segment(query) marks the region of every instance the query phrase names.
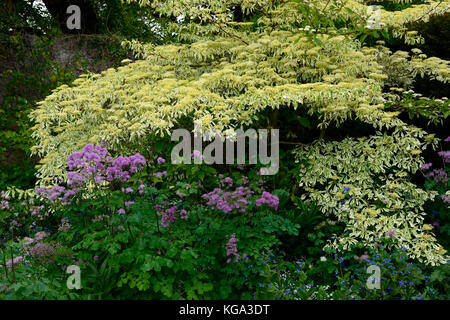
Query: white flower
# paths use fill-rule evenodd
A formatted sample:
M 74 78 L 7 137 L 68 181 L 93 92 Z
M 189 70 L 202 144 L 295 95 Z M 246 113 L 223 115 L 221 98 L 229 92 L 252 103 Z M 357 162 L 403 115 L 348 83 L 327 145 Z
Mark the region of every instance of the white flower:
M 327 257 L 323 256 L 321 258 L 320 256 L 320 261 L 324 262 L 328 260 L 325 258 Z

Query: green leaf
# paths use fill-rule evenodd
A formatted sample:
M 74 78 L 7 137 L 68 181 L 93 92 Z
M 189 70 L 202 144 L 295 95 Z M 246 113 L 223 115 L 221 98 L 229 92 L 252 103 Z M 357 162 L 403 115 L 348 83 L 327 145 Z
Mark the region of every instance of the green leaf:
M 312 126 L 310 122 L 307 118 L 301 117 L 299 118 L 298 119 L 299 123 L 304 127 L 305 127 L 309 129 L 313 128 L 312 127 Z
M 359 40 L 362 44 L 366 38 L 367 38 L 368 34 L 363 34 Z
M 318 37 L 314 35 L 313 38 L 314 42 L 319 46 L 322 46 L 323 42 L 322 44 L 322 41 L 317 38 Z

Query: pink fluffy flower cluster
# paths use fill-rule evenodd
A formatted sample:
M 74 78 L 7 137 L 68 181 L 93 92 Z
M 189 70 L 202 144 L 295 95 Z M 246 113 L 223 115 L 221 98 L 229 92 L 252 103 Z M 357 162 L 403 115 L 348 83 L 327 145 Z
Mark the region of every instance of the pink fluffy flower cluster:
M 441 169 L 434 169 L 430 171 L 425 173 L 424 172 L 424 177 L 427 178 L 433 179 L 436 182 L 441 182 L 445 184 L 448 180 L 448 176 L 445 170 Z M 430 169 L 432 164 L 430 162 L 429 164 L 425 164 L 425 165 L 420 168 L 425 171 Z
M 221 186 L 226 188 L 224 190 L 220 188 L 216 188 L 211 192 L 202 195 L 202 198 L 208 200 L 207 205 L 211 206 L 213 209 L 217 209 L 227 213 L 236 210 L 242 213 L 246 211 L 251 202 L 250 198 L 255 192 L 246 186 L 239 186 L 234 190 L 230 190 L 234 185 L 232 178 L 228 177 L 223 178 L 223 176 L 219 175 Z M 258 207 L 265 204 L 276 209 L 278 209 L 279 200 L 277 196 L 265 191 L 264 190 L 261 197 L 255 201 Z M 244 178 L 240 180 L 245 184 L 247 182 Z
M 13 259 L 10 259 L 10 260 L 6 262 L 6 266 L 12 268 L 14 264 L 15 265 L 22 261 L 23 259 L 23 257 L 22 256 L 18 256 Z
M 256 200 L 256 206 L 260 206 L 263 204 L 265 204 L 271 207 L 275 208 L 275 210 L 278 210 L 279 200 L 279 199 L 276 195 L 272 195 L 271 193 L 264 191 L 262 194 L 261 198 Z
M 127 157 L 120 156 L 115 159 L 108 155 L 108 150 L 98 145 L 94 147 L 91 143 L 82 148 L 82 152 L 76 152 L 70 155 L 69 155 L 67 164 L 70 171 L 67 173 L 68 185 L 77 187 L 86 180 L 91 178 L 97 183 L 106 180 L 110 182 L 116 180 L 124 182 L 128 181 L 134 173 L 143 168 L 146 163 L 146 159 L 141 155 L 137 154 Z
M 223 190 L 220 188 L 215 188 L 212 192 L 202 195 L 202 198 L 208 200 L 207 204 L 212 206 L 212 210 L 216 208 L 226 213 L 230 212 L 235 209 L 241 212 L 245 212 L 250 202 L 248 199 L 254 192 L 247 187 L 240 186 L 235 190 L 230 192 L 230 191 Z
M 237 246 L 237 242 L 238 240 L 235 235 L 235 234 L 230 235 L 232 236 L 226 236 L 230 238 L 229 239 L 225 247 L 226 251 L 226 256 L 230 258 L 227 259 L 227 263 L 229 263 L 232 261 L 232 257 L 234 257 L 234 261 L 237 263 L 239 260 L 240 256 L 238 252 Z M 248 256 L 245 254 L 246 253 L 242 254 L 242 258 L 246 258 Z
M 81 152 L 75 152 L 68 156 L 67 166 L 69 170 L 67 174 L 67 188 L 63 186 L 54 186 L 50 189 L 44 188 L 37 188 L 36 193 L 41 195 L 51 201 L 59 200 L 65 203 L 70 203 L 72 197 L 80 191 L 86 182 L 92 179 L 97 184 L 103 181 L 111 182 L 117 180 L 122 182 L 126 182 L 137 172 L 143 168 L 146 163 L 146 159 L 141 155 L 137 154 L 127 157 L 120 156 L 114 159 L 108 155 L 108 150 L 98 145 L 88 144 L 83 148 Z
M 10 208 L 10 202 L 9 204 L 10 197 L 5 191 L 1 191 L 0 196 L 0 209 L 5 210 L 11 209 Z
M 446 163 L 450 163 L 450 151 L 442 151 L 438 152 L 438 155 L 442 157 L 444 162 Z
M 158 204 L 154 207 L 157 212 L 158 216 L 162 217 L 161 218 L 161 226 L 164 227 L 168 227 L 175 221 L 179 218 L 184 220 L 189 218 L 187 211 L 183 209 L 179 210 L 178 210 L 177 206 L 174 205 L 170 206 L 170 203 L 165 201 L 162 206 Z
M 441 194 L 441 198 L 444 203 L 446 203 L 450 204 L 450 196 L 448 195 L 444 195 L 446 194 L 442 195 Z

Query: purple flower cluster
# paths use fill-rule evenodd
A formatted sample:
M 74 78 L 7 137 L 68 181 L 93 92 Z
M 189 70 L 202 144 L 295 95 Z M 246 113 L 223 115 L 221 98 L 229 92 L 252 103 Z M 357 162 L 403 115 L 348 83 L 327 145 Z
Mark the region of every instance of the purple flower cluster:
M 64 218 L 62 218 L 61 221 L 61 223 L 59 227 L 58 228 L 59 231 L 65 231 L 71 228 L 71 225 L 68 219 Z
M 126 201 L 125 203 L 125 207 L 128 208 L 136 202 L 132 201 Z
M 442 169 L 435 169 L 423 175 L 427 178 L 431 178 L 436 182 L 441 182 L 445 184 L 448 180 L 448 176 L 446 172 Z
M 236 208 L 239 212 L 244 213 L 251 202 L 250 197 L 255 193 L 247 186 L 239 186 L 233 192 L 231 188 L 236 185 L 231 177 L 225 177 L 221 174 L 218 174 L 219 183 L 224 190 L 220 188 L 216 188 L 211 192 L 202 195 L 202 198 L 208 200 L 207 204 L 211 206 L 213 209 L 217 209 L 227 213 L 232 211 Z M 263 191 L 261 198 L 256 200 L 256 204 L 258 207 L 265 204 L 278 210 L 279 201 L 278 197 L 268 192 Z M 244 177 L 239 182 L 243 185 L 248 184 L 248 178 Z
M 435 169 L 431 170 L 432 164 L 433 163 L 427 163 L 420 167 L 421 170 L 427 171 L 429 171 L 423 174 L 425 178 L 429 178 L 435 181 L 436 182 L 445 184 L 447 183 L 449 178 L 447 173 L 446 170 L 442 169 Z M 442 151 L 438 152 L 438 154 L 443 159 L 444 165 L 445 167 L 446 165 L 444 164 L 450 163 L 450 151 Z M 447 142 L 450 142 L 450 136 L 443 141 Z
M 180 218 L 183 219 L 188 219 L 189 217 L 186 210 L 182 209 L 181 211 L 180 209 L 179 215 L 180 213 Z
M 39 215 L 37 216 L 42 217 L 42 215 L 40 215 L 40 213 L 44 208 L 44 206 L 43 205 L 39 205 L 41 206 L 32 207 L 29 211 L 32 216 Z
M 10 224 L 13 226 L 17 227 L 18 228 L 22 227 L 22 224 L 15 220 L 12 220 Z
M 263 204 L 265 204 L 271 207 L 275 208 L 275 210 L 278 210 L 279 200 L 279 199 L 276 195 L 272 195 L 271 193 L 264 191 L 262 194 L 261 198 L 256 200 L 256 204 L 258 207 L 262 205 Z
M 0 209 L 6 210 L 4 209 L 9 209 L 9 202 L 5 200 L 1 200 L 3 201 L 0 201 Z
M 179 190 L 178 191 L 177 189 L 176 194 L 181 197 L 185 197 L 187 195 Z
M 387 237 L 395 238 L 396 234 L 396 231 L 394 230 L 389 230 L 387 233 Z
M 61 247 L 60 243 L 54 242 L 46 243 L 42 241 L 49 235 L 45 232 L 37 232 L 34 236 L 34 238 L 25 238 L 26 242 L 24 242 L 24 249 L 26 254 L 36 259 L 42 260 L 41 262 L 51 263 L 55 260 L 53 259 L 60 254 L 58 251 Z
M 158 178 L 162 178 L 163 176 L 167 176 L 167 171 L 162 171 L 164 172 L 157 172 L 153 173 L 154 176 Z
M 45 260 L 48 262 L 53 262 L 53 258 L 57 256 L 58 255 L 58 251 L 56 250 L 60 247 L 59 246 L 55 246 L 49 243 L 39 242 L 38 242 L 28 250 L 28 254 L 29 254 L 33 257 L 38 259 Z
M 103 180 L 105 175 L 107 175 L 107 168 L 106 163 L 111 163 L 113 159 L 109 156 L 107 156 L 108 150 L 97 145 L 95 147 L 91 144 L 87 144 L 82 150 L 81 152 L 75 152 L 68 156 L 67 164 L 69 171 L 67 175 L 68 183 L 69 186 L 77 187 L 81 187 L 83 182 L 90 177 L 93 177 L 95 182 L 98 183 Z
M 148 187 L 144 184 L 142 184 L 142 181 L 139 181 L 139 183 L 141 183 L 138 187 L 138 192 L 141 196 L 143 194 L 144 190 L 144 188 Z
M 202 155 L 201 151 L 197 150 L 193 150 L 193 154 L 192 152 L 191 157 L 193 159 L 198 158 L 203 161 L 204 160 L 204 156 Z
M 97 183 L 105 180 L 110 181 L 118 180 L 125 182 L 129 180 L 134 173 L 143 168 L 146 163 L 146 159 L 141 155 L 137 154 L 127 157 L 120 156 L 115 159 L 108 155 L 108 150 L 97 145 L 95 147 L 90 143 L 83 148 L 81 152 L 74 152 L 73 154 L 69 155 L 67 164 L 70 171 L 67 173 L 68 182 L 68 186 L 81 187 L 84 181 L 91 178 Z
M 450 151 L 441 151 L 437 153 L 439 154 L 438 155 L 442 157 L 445 163 L 450 163 Z
M 108 174 L 106 178 L 108 181 L 112 181 L 118 179 L 124 182 L 128 181 L 134 173 L 143 168 L 146 163 L 146 159 L 140 154 L 136 154 L 128 157 L 119 157 L 114 160 L 111 165 L 108 169 Z
M 233 233 L 229 238 L 228 242 L 225 247 L 226 251 L 226 256 L 234 256 L 234 261 L 237 263 L 239 259 L 239 256 L 237 248 L 237 241 L 238 241 Z M 231 257 L 227 259 L 227 263 L 230 263 L 232 259 Z
M 41 188 L 39 187 L 35 189 L 36 193 L 37 194 L 42 196 L 46 199 L 50 200 L 52 202 L 56 201 L 60 201 L 64 203 L 70 203 L 71 199 L 71 197 L 75 195 L 77 192 L 73 190 L 67 189 L 65 187 L 61 186 L 54 186 L 48 189 L 46 188 Z
M 228 189 L 232 187 L 233 185 L 233 179 L 229 177 L 225 177 L 225 179 L 224 177 L 221 183 L 223 188 L 224 187 Z M 221 175 L 218 176 L 221 177 Z
M 132 201 L 126 201 L 124 204 L 126 209 L 127 209 L 136 202 Z M 118 215 L 124 215 L 126 212 L 124 208 L 120 208 L 118 211 Z M 131 188 L 127 188 L 127 189 L 131 189 L 132 190 Z
M 10 209 L 10 204 L 8 200 L 10 200 L 10 196 L 6 194 L 6 192 L 5 191 L 1 191 L 0 196 L 0 209 L 6 210 Z
M 163 227 L 167 227 L 172 223 L 177 220 L 177 217 L 175 215 L 177 207 L 175 206 L 173 206 L 159 213 L 160 217 L 161 215 L 161 224 Z
M 219 188 L 215 188 L 212 192 L 202 195 L 202 198 L 208 200 L 207 204 L 212 206 L 212 210 L 216 208 L 226 213 L 230 212 L 235 209 L 239 210 L 241 213 L 245 212 L 250 202 L 248 199 L 254 192 L 247 187 L 242 186 L 231 192 Z
M 49 234 L 43 231 L 39 231 L 41 232 L 37 232 L 34 236 L 34 240 L 37 241 L 41 241 L 49 236 Z
M 450 195 L 449 195 L 443 194 L 445 195 L 441 195 L 441 198 L 444 203 L 449 203 L 450 205 Z
M 168 227 L 179 218 L 184 219 L 188 219 L 188 215 L 186 210 L 182 209 L 178 212 L 177 206 L 173 205 L 171 206 L 168 202 L 164 202 L 162 206 L 158 204 L 153 208 L 158 211 L 157 213 L 161 218 L 161 226 L 164 227 Z M 164 209 L 163 207 L 168 207 L 166 206 L 170 206 L 170 207 Z
M 428 170 L 432 167 L 432 163 L 427 163 L 425 164 L 419 168 L 422 170 Z
M 18 264 L 18 263 L 24 259 L 22 258 L 24 257 L 20 256 L 15 257 L 17 258 L 11 259 L 7 262 L 6 261 L 6 266 L 11 267 L 14 265 Z
M 115 180 L 119 180 L 126 183 L 137 171 L 143 168 L 146 163 L 146 159 L 141 155 L 137 154 L 127 157 L 120 156 L 115 159 L 108 155 L 107 149 L 97 145 L 88 144 L 83 148 L 81 152 L 75 152 L 68 156 L 67 166 L 69 170 L 67 174 L 67 188 L 60 186 L 54 186 L 50 189 L 44 188 L 36 188 L 36 193 L 51 201 L 60 201 L 66 204 L 70 203 L 74 195 L 78 193 L 87 181 L 91 179 L 96 183 L 107 181 L 111 182 Z M 145 185 L 139 185 L 139 193 L 142 194 Z M 129 192 L 129 187 L 125 192 Z
M 9 202 L 7 200 L 3 200 L 1 201 L 0 202 L 0 209 L 6 210 L 9 209 Z
M 10 217 L 12 220 L 8 221 L 11 227 L 32 229 L 36 228 L 37 223 L 50 215 L 48 211 L 43 213 L 44 206 L 42 205 L 35 204 L 35 199 L 31 198 L 27 200 L 23 200 L 20 202 L 15 203 L 16 199 L 11 200 L 11 198 L 6 192 L 2 191 L 0 194 L 0 210 L 6 210 L 11 213 Z

